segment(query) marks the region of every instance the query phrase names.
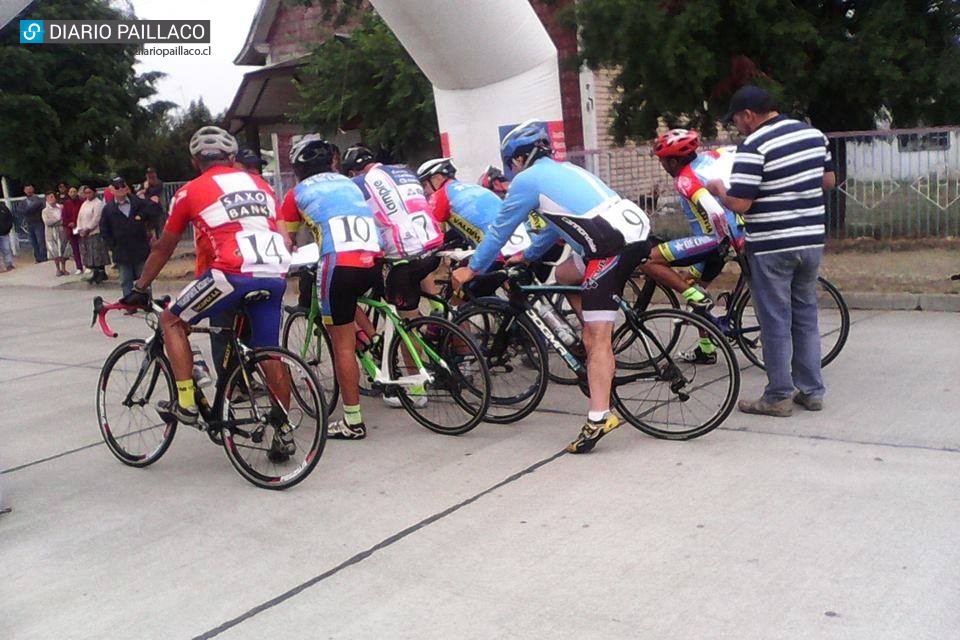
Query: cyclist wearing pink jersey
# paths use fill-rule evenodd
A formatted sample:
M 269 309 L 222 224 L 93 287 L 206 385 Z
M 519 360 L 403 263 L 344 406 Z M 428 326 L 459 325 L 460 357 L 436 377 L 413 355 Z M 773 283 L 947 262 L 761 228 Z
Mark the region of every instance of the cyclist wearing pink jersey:
M 198 424 L 198 414 L 192 377 L 193 359 L 187 335 L 189 325 L 233 309 L 243 302 L 252 325 L 250 347 L 278 346 L 282 298 L 286 285 L 285 276 L 289 268 L 290 256 L 283 237 L 277 230 L 277 200 L 272 189 L 261 177 L 233 168 L 237 146 L 233 136 L 218 127 L 204 126 L 193 135 L 189 147 L 193 164 L 202 174 L 178 190 L 171 203 L 169 217 L 160 240 L 156 243 L 132 292 L 120 301 L 139 308 L 149 306 L 149 286 L 172 255 L 184 230 L 191 224 L 210 240 L 214 254 L 212 263 L 206 271 L 182 290 L 178 298 L 161 316 L 164 341 L 177 385 L 178 399 L 172 406 L 165 402 L 158 403 L 158 409 L 173 414 L 182 424 Z M 289 400 L 289 383 L 274 362 L 264 366 L 268 382 L 282 403 Z M 271 444 L 271 460 L 281 461 L 294 450 L 293 434 L 279 430 Z

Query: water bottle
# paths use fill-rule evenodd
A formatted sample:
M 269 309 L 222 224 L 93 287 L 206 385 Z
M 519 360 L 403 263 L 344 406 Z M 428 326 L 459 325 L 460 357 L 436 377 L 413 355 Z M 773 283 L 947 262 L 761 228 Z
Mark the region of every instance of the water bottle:
M 569 347 L 575 344 L 577 340 L 576 336 L 567 324 L 562 319 L 552 305 L 542 300 L 537 300 L 534 304 L 534 309 L 537 314 L 554 333 L 558 336 L 562 343 Z
M 194 363 L 193 368 L 193 377 L 197 388 L 204 388 L 212 384 L 212 380 L 209 369 L 200 350 L 196 348 L 192 348 L 193 359 Z

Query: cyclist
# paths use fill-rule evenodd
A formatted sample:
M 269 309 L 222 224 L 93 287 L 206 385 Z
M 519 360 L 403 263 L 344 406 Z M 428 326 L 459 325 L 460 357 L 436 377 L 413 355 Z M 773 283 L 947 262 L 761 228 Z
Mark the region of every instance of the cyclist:
M 674 178 L 677 191 L 681 197 L 681 206 L 689 221 L 693 235 L 660 243 L 651 249 L 650 264 L 689 267 L 690 276 L 706 288 L 722 271 L 728 250 L 731 245 L 738 250 L 743 244 L 743 227 L 736 214 L 725 208 L 710 194 L 705 185 L 712 179 L 729 179 L 734 155 L 729 149 L 708 150 L 699 152 L 700 136 L 696 130 L 673 129 L 660 136 L 654 144 L 653 152 L 666 172 Z M 687 360 L 698 363 L 711 364 L 716 362 L 715 347 L 709 339 L 702 337 L 695 349 L 680 354 Z
M 340 439 L 361 439 L 367 436 L 359 401 L 359 367 L 355 356 L 356 336 L 357 300 L 369 290 L 380 286 L 381 276 L 376 260 L 381 251 L 373 215 L 366 203 L 362 192 L 351 180 L 334 170 L 335 146 L 316 134 L 310 134 L 302 138 L 291 150 L 290 160 L 298 181 L 294 190 L 295 210 L 291 216 L 289 209 L 284 212 L 287 234 L 291 241 L 301 221 L 312 231 L 320 247 L 321 257 L 317 270 L 316 285 L 322 308 L 322 317 L 333 344 L 335 372 L 343 399 L 344 418 L 328 425 L 328 436 Z
M 155 244 L 132 291 L 120 301 L 125 304 L 146 308 L 149 304 L 149 286 L 172 255 L 184 230 L 191 223 L 210 240 L 214 254 L 210 267 L 182 290 L 177 300 L 160 315 L 164 341 L 177 385 L 177 401 L 171 405 L 163 400 L 159 404 L 160 411 L 169 412 L 184 424 L 195 425 L 198 421 L 194 384 L 192 379 L 193 359 L 188 338 L 188 325 L 233 310 L 243 301 L 251 323 L 251 347 L 278 346 L 282 299 L 286 286 L 285 278 L 290 262 L 290 255 L 282 237 L 277 231 L 277 201 L 272 189 L 262 178 L 233 167 L 238 145 L 233 136 L 216 126 L 203 126 L 193 135 L 189 144 L 193 165 L 202 174 L 179 189 L 172 199 L 169 216 L 160 240 Z M 264 364 L 268 384 L 282 403 L 289 403 L 289 382 L 276 362 Z M 294 452 L 293 433 L 280 429 L 275 435 L 270 454 L 288 455 Z
M 583 453 L 591 450 L 600 438 L 620 425 L 620 418 L 608 410 L 615 365 L 611 341 L 618 308 L 612 296 L 620 293 L 635 267 L 647 259 L 651 247 L 647 238 L 650 227 L 646 214 L 635 204 L 621 198 L 595 176 L 572 164 L 554 161 L 545 125 L 538 121 L 526 121 L 509 132 L 500 144 L 504 165 L 512 168 L 515 175 L 496 221 L 491 225 L 468 266 L 456 270 L 453 275 L 455 288 L 472 279 L 476 274 L 485 272 L 518 224 L 526 219 L 531 210 L 537 210 L 547 224 L 523 255 L 533 262 L 561 238 L 588 261 L 581 289 L 584 325 L 583 339 L 587 352 L 587 374 L 590 391 L 590 411 L 578 438 L 566 448 L 573 453 Z
M 510 182 L 499 168 L 490 164 L 480 177 L 478 181 L 479 185 L 497 195 L 500 199 L 504 198 L 509 187 Z

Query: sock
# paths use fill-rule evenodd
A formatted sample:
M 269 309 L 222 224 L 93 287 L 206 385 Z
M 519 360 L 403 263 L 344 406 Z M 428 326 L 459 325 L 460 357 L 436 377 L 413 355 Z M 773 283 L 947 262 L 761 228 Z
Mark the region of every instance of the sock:
M 186 408 L 192 408 L 196 406 L 194 383 L 192 379 L 186 379 L 188 380 L 176 381 L 176 385 L 178 394 L 178 402 L 181 407 Z
M 709 338 L 701 338 L 699 341 L 699 346 L 701 351 L 705 354 L 710 354 L 715 352 L 716 347 Z
M 706 297 L 702 290 L 694 286 L 690 286 L 681 294 L 685 301 L 698 302 L 702 300 Z
M 344 412 L 344 419 L 347 425 L 353 426 L 362 423 L 362 418 L 360 405 L 347 405 L 343 404 Z
M 602 422 L 607 414 L 609 413 L 609 409 L 601 411 L 588 411 L 588 420 L 592 422 Z
M 432 299 L 427 299 L 432 312 L 435 312 L 441 315 L 444 311 L 444 305 L 440 301 Z
M 420 384 L 420 385 L 411 386 L 410 389 L 409 395 L 418 396 L 422 396 L 426 395 L 425 389 L 424 385 Z

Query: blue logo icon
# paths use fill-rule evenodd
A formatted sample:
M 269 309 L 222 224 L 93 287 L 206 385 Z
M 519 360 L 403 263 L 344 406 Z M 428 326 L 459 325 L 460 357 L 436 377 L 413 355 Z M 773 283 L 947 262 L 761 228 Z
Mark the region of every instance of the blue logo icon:
M 36 44 L 44 42 L 44 20 L 20 20 L 20 43 Z

